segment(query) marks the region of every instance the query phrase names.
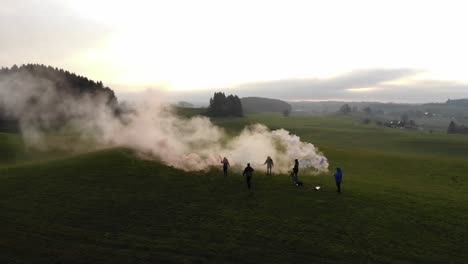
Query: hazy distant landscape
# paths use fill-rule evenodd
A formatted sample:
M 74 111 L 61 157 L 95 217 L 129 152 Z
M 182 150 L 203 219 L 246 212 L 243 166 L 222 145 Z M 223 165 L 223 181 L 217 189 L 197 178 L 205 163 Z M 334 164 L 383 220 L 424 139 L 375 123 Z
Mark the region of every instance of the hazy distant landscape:
M 286 110 L 288 116 L 321 116 L 325 117 L 342 116 L 353 118 L 358 122 L 360 121 L 366 124 L 372 124 L 380 126 L 397 127 L 399 122 L 407 122 L 406 126 L 402 124 L 399 128 L 413 129 L 428 132 L 446 133 L 449 125 L 452 121 L 461 126 L 468 124 L 468 99 L 457 99 L 449 100 L 444 103 L 409 104 L 395 103 L 364 102 L 330 101 L 323 101 L 311 102 L 307 101 L 291 102 L 265 98 L 254 97 L 241 98 L 247 113 L 276 113 L 283 114 Z M 349 105 L 349 112 L 343 112 L 341 108 L 345 105 Z
M 30 65 L 1 71 L 2 97 L 0 127 L 0 190 L 2 215 L 0 226 L 0 261 L 7 263 L 18 262 L 117 263 L 144 262 L 184 263 L 188 262 L 277 263 L 295 262 L 354 263 L 416 263 L 465 262 L 468 258 L 465 241 L 468 236 L 463 224 L 468 215 L 467 181 L 468 135 L 446 134 L 450 120 L 463 125 L 468 115 L 466 100 L 453 100 L 437 104 L 396 104 L 369 102 L 289 102 L 256 97 L 241 98 L 223 93 L 215 94 L 206 108 L 197 108 L 187 101 L 174 106 L 166 103 L 156 108 L 118 100 L 113 91 L 102 84 L 63 70 L 39 65 Z M 300 177 L 305 186 L 299 188 L 292 184 L 288 171 L 295 156 L 285 155 L 294 149 L 281 150 L 259 143 L 271 137 L 282 144 L 299 144 L 306 155 L 299 158 L 311 167 L 302 167 Z M 345 169 L 344 193 L 337 196 L 332 178 L 336 165 Z M 254 165 L 253 191 L 246 190 L 241 170 L 247 160 Z M 232 166 L 228 177 L 222 177 L 216 154 L 231 157 Z M 274 176 L 264 175 L 263 160 L 267 153 L 277 161 Z M 188 144 L 178 151 L 180 144 Z M 264 124 L 264 128 L 251 125 Z M 314 142 L 312 146 L 301 142 Z

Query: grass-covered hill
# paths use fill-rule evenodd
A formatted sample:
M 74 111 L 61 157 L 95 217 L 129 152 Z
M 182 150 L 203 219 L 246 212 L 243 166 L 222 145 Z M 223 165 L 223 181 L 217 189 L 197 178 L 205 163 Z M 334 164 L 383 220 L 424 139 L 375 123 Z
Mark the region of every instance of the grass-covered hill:
M 116 103 L 117 99 L 113 91 L 109 87 L 105 87 L 101 81 L 95 81 L 66 70 L 40 64 L 26 64 L 19 66 L 15 65 L 10 68 L 6 67 L 2 67 L 0 70 L 0 89 L 4 89 L 8 86 L 13 88 L 24 85 L 27 81 L 27 85 L 32 85 L 30 81 L 33 80 L 36 89 L 41 89 L 45 86 L 53 86 L 58 93 L 79 97 L 85 94 L 96 96 L 103 94 L 108 98 L 110 104 Z
M 289 176 L 253 174 L 253 192 L 247 191 L 244 178 L 235 170 L 225 179 L 219 170 L 204 172 L 183 172 L 152 161 L 138 159 L 130 150 L 116 148 L 81 154 L 43 153 L 38 161 L 32 153 L 25 151 L 19 136 L 0 133 L 0 263 L 468 263 L 468 230 L 465 223 L 468 218 L 468 138 L 463 136 L 427 134 L 362 125 L 345 118 L 282 117 L 278 115 L 252 115 L 245 118 L 221 119 L 215 121 L 233 134 L 247 124 L 261 122 L 273 128 L 285 128 L 318 146 L 334 166 L 339 165 L 344 169 L 343 194 L 336 194 L 331 173 L 315 176 L 300 176 L 305 184 L 303 188 L 292 186 Z M 315 191 L 314 186 L 322 186 L 321 191 Z
M 243 97 L 241 99 L 243 110 L 247 113 L 282 113 L 285 111 L 291 111 L 291 105 L 284 101 L 273 99 L 258 97 Z
M 30 120 L 25 120 L 24 116 L 42 116 L 39 118 L 35 118 L 34 122 L 40 123 L 50 123 L 63 124 L 70 116 L 70 102 L 74 102 L 75 106 L 80 104 L 78 100 L 86 101 L 98 105 L 104 104 L 117 112 L 118 108 L 117 99 L 113 91 L 109 87 L 105 87 L 101 81 L 94 81 L 74 73 L 61 69 L 38 64 L 26 64 L 19 67 L 15 65 L 10 68 L 1 67 L 0 72 L 0 131 L 18 131 L 18 124 L 21 119 L 25 123 L 34 121 Z M 48 118 L 47 122 L 43 121 Z

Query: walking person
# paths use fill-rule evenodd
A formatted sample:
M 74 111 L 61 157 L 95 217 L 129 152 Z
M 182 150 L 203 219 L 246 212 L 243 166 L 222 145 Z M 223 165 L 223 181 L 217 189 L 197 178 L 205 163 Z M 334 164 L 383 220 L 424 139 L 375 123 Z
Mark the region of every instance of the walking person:
M 337 188 L 337 192 L 340 193 L 341 193 L 341 186 L 343 175 L 342 171 L 340 167 L 337 167 L 336 169 L 336 173 L 334 175 Z
M 223 170 L 224 176 L 227 176 L 228 169 L 230 166 L 228 159 L 225 157 L 224 157 L 221 162 L 223 165 Z
M 267 167 L 267 175 L 271 175 L 272 173 L 272 168 L 274 165 L 272 158 L 269 156 L 268 156 L 264 164 L 265 165 L 266 163 Z
M 247 186 L 250 191 L 251 188 L 251 180 L 254 170 L 250 165 L 250 163 L 248 163 L 246 168 L 244 169 L 243 174 L 243 175 L 247 177 L 246 178 Z

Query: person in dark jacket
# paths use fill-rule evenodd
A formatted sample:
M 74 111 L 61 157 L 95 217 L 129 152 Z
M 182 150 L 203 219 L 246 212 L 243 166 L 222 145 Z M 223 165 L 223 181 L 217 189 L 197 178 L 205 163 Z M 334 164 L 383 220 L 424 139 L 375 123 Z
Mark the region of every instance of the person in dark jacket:
M 334 175 L 336 183 L 337 188 L 337 192 L 340 193 L 341 193 L 341 186 L 343 175 L 342 171 L 340 167 L 337 167 L 336 169 L 336 173 Z
M 223 165 L 223 170 L 224 176 L 227 176 L 228 169 L 230 166 L 228 159 L 225 156 L 221 161 L 221 162 Z
M 267 175 L 271 175 L 272 173 L 272 168 L 274 165 L 272 158 L 269 156 L 268 156 L 264 164 L 265 165 L 266 163 L 267 167 Z
M 296 183 L 298 182 L 298 178 L 299 164 L 298 159 L 295 159 L 295 163 L 293 169 L 293 182 Z
M 247 186 L 250 191 L 251 187 L 251 180 L 254 170 L 250 165 L 250 163 L 248 163 L 246 168 L 244 169 L 243 174 L 245 177 L 246 175 Z

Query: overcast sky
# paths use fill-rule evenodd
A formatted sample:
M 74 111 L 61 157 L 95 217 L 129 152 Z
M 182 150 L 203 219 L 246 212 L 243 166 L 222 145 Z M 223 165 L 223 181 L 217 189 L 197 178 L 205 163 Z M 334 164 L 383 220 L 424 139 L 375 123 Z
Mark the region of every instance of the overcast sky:
M 61 67 L 103 82 L 123 95 L 149 88 L 162 88 L 173 98 L 205 98 L 215 90 L 233 91 L 243 96 L 253 95 L 292 100 L 369 100 L 413 102 L 444 101 L 448 98 L 468 97 L 468 36 L 465 29 L 468 24 L 467 5 L 462 1 L 379 1 L 375 0 L 361 1 L 296 1 L 292 0 L 282 1 L 226 1 L 218 0 L 182 1 L 52 0 L 0 0 L 0 66 L 27 63 L 41 63 Z

